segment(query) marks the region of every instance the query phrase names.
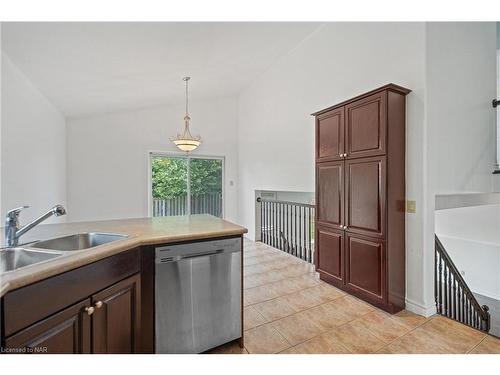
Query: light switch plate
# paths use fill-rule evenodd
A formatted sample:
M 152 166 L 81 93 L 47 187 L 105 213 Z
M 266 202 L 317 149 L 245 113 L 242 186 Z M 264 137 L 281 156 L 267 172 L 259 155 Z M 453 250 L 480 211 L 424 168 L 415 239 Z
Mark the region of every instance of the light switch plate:
M 416 201 L 412 200 L 407 200 L 406 205 L 406 211 L 409 213 L 416 213 Z

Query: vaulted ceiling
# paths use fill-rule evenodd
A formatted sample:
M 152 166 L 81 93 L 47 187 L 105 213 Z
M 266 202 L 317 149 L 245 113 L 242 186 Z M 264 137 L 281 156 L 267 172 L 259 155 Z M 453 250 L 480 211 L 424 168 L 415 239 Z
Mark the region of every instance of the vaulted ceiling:
M 194 99 L 199 98 L 235 95 L 282 56 L 286 54 L 320 26 L 319 23 L 110 23 L 2 23 L 2 49 L 11 60 L 66 117 L 76 117 L 99 113 L 142 108 L 181 100 L 183 96 L 183 76 L 191 75 L 190 87 Z

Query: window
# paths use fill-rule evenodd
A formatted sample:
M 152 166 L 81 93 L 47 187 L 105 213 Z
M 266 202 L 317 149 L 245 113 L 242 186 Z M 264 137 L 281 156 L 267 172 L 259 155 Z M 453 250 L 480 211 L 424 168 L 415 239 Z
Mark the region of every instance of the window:
M 189 156 L 174 154 L 166 154 L 150 153 L 150 217 L 198 214 L 208 214 L 223 218 L 224 196 L 224 157 Z

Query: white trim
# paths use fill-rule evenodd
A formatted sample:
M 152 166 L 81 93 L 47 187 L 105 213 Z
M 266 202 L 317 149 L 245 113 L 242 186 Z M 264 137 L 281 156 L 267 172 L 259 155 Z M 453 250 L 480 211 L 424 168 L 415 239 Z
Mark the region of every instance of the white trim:
M 497 106 L 496 109 L 496 161 L 495 170 L 500 170 L 500 106 Z M 497 95 L 496 99 L 500 99 L 500 49 L 497 49 L 496 71 L 497 85 Z
M 406 298 L 405 300 L 406 310 L 422 316 L 427 317 L 426 318 L 436 314 L 437 310 L 435 304 L 434 304 L 430 306 L 425 306 L 410 299 Z
M 226 207 L 226 186 L 225 165 L 225 156 L 209 155 L 199 155 L 187 154 L 183 152 L 171 151 L 149 151 L 147 154 L 147 166 L 148 170 L 147 175 L 147 195 L 148 213 L 148 217 L 152 217 L 152 181 L 151 166 L 152 168 L 151 159 L 153 156 L 176 157 L 190 159 L 208 159 L 221 160 L 222 164 L 222 219 L 226 218 L 225 217 Z M 188 198 L 187 202 L 188 206 L 187 208 L 187 212 L 190 212 L 190 203 Z M 188 197 L 190 193 L 190 187 L 188 183 Z M 188 164 L 188 175 L 189 173 L 189 162 Z

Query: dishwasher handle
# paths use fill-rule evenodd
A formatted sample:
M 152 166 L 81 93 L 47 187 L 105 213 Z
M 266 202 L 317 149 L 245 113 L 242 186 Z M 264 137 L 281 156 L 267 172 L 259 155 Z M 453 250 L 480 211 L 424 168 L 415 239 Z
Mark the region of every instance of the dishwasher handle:
M 214 255 L 218 254 L 223 252 L 223 249 L 219 249 L 215 250 L 197 253 L 184 255 L 180 255 L 179 258 L 180 259 L 196 258 Z
M 191 259 L 198 258 L 215 255 L 222 253 L 225 250 L 221 249 L 216 249 L 218 250 L 213 250 L 204 252 L 194 253 L 183 255 L 169 256 L 161 257 L 159 263 L 165 263 L 176 262 L 185 259 Z

